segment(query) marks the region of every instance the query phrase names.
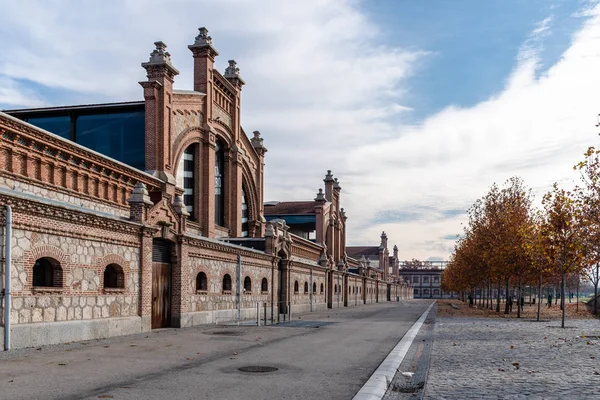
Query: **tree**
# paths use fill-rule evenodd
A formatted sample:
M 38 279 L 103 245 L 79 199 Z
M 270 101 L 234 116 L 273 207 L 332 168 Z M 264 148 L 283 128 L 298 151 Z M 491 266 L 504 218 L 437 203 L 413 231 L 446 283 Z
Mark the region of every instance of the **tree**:
M 547 243 L 545 247 L 546 255 L 550 263 L 557 267 L 561 275 L 561 300 L 562 316 L 561 327 L 564 328 L 565 310 L 566 275 L 579 271 L 582 259 L 584 246 L 581 231 L 581 225 L 578 219 L 578 209 L 572 193 L 559 188 L 555 182 L 552 190 L 545 195 L 542 202 L 545 212 L 543 226 L 545 232 Z
M 593 284 L 594 288 L 594 299 L 593 310 L 594 314 L 598 313 L 597 301 L 598 293 L 598 287 L 600 279 L 600 150 L 590 146 L 584 155 L 584 160 L 575 165 L 574 169 L 580 171 L 581 179 L 584 185 L 582 188 L 576 188 L 577 198 L 581 212 L 583 228 L 585 229 L 585 242 L 587 258 L 582 271 L 582 276 Z

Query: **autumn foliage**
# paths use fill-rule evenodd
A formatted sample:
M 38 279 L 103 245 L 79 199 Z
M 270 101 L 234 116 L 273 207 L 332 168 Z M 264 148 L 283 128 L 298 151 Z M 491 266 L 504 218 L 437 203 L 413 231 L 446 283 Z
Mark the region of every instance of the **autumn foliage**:
M 524 287 L 535 288 L 538 301 L 538 315 L 544 287 L 551 286 L 558 289 L 559 294 L 566 293 L 566 283 L 586 279 L 593 283 L 597 296 L 600 267 L 600 151 L 590 147 L 584 155 L 584 160 L 573 167 L 581 173 L 582 185 L 568 190 L 555 183 L 552 188 L 541 200 L 541 207 L 535 208 L 532 194 L 520 177 L 509 178 L 502 186 L 492 185 L 486 194 L 475 202 L 468 210 L 468 223 L 456 243 L 454 251 L 442 276 L 442 288 L 446 291 L 458 292 L 464 298 L 479 292 L 480 304 L 501 313 L 501 298 L 516 292 L 516 299 L 522 299 Z M 515 307 L 519 316 L 521 312 L 521 301 L 516 300 Z M 510 301 L 504 301 L 504 312 L 509 313 Z M 565 295 L 560 297 L 563 312 L 563 327 Z

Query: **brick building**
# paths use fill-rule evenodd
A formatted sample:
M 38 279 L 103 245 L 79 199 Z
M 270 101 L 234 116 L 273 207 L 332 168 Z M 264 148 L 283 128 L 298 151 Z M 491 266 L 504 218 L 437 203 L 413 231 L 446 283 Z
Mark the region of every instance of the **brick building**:
M 313 204 L 314 239 L 294 222 L 274 217 L 267 222 L 263 205 L 264 158 L 267 150 L 258 130 L 249 138 L 240 125 L 241 94 L 244 83 L 233 59 L 223 74 L 212 67 L 218 53 L 206 29 L 202 28 L 190 47 L 194 64 L 193 91 L 173 90 L 173 82 L 178 73 L 163 42 L 157 42 L 148 62 L 142 63 L 148 79 L 140 83 L 144 100 L 137 102 L 8 111 L 0 114 L 0 204 L 12 207 L 11 348 L 23 347 L 128 334 L 169 326 L 180 327 L 227 321 L 237 318 L 256 318 L 256 305 L 267 303 L 268 320 L 284 313 L 354 305 L 401 296 L 401 286 L 380 276 L 351 273 L 360 263 L 345 255 L 345 216 L 340 206 L 340 186 L 328 175 Z M 0 230 L 0 255 L 5 256 L 5 229 Z M 6 207 L 2 207 L 0 225 L 6 226 Z M 6 259 L 1 258 L 3 283 Z M 374 298 L 366 295 L 372 291 L 380 293 Z

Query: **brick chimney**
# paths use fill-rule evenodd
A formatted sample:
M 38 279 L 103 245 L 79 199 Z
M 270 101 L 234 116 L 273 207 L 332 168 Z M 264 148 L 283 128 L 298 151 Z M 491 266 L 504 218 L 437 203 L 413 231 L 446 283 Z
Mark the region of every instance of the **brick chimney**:
M 150 55 L 149 61 L 141 64 L 146 69 L 148 80 L 139 84 L 144 88 L 145 110 L 145 139 L 146 153 L 145 164 L 148 172 L 164 181 L 175 185 L 176 181 L 173 175 L 174 167 L 171 152 L 171 108 L 174 77 L 180 73 L 171 63 L 170 55 L 166 50 L 166 46 L 162 41 L 154 42 L 156 48 Z

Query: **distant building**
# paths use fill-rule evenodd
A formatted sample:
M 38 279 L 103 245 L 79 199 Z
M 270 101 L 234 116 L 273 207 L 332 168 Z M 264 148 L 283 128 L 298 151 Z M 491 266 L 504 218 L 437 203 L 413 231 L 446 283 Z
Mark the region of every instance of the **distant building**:
M 441 288 L 441 275 L 447 263 L 446 261 L 435 261 L 421 262 L 415 260 L 411 261 L 400 261 L 399 275 L 409 284 L 413 286 L 413 294 L 414 298 L 449 298 L 454 296 L 454 293 L 444 292 Z

